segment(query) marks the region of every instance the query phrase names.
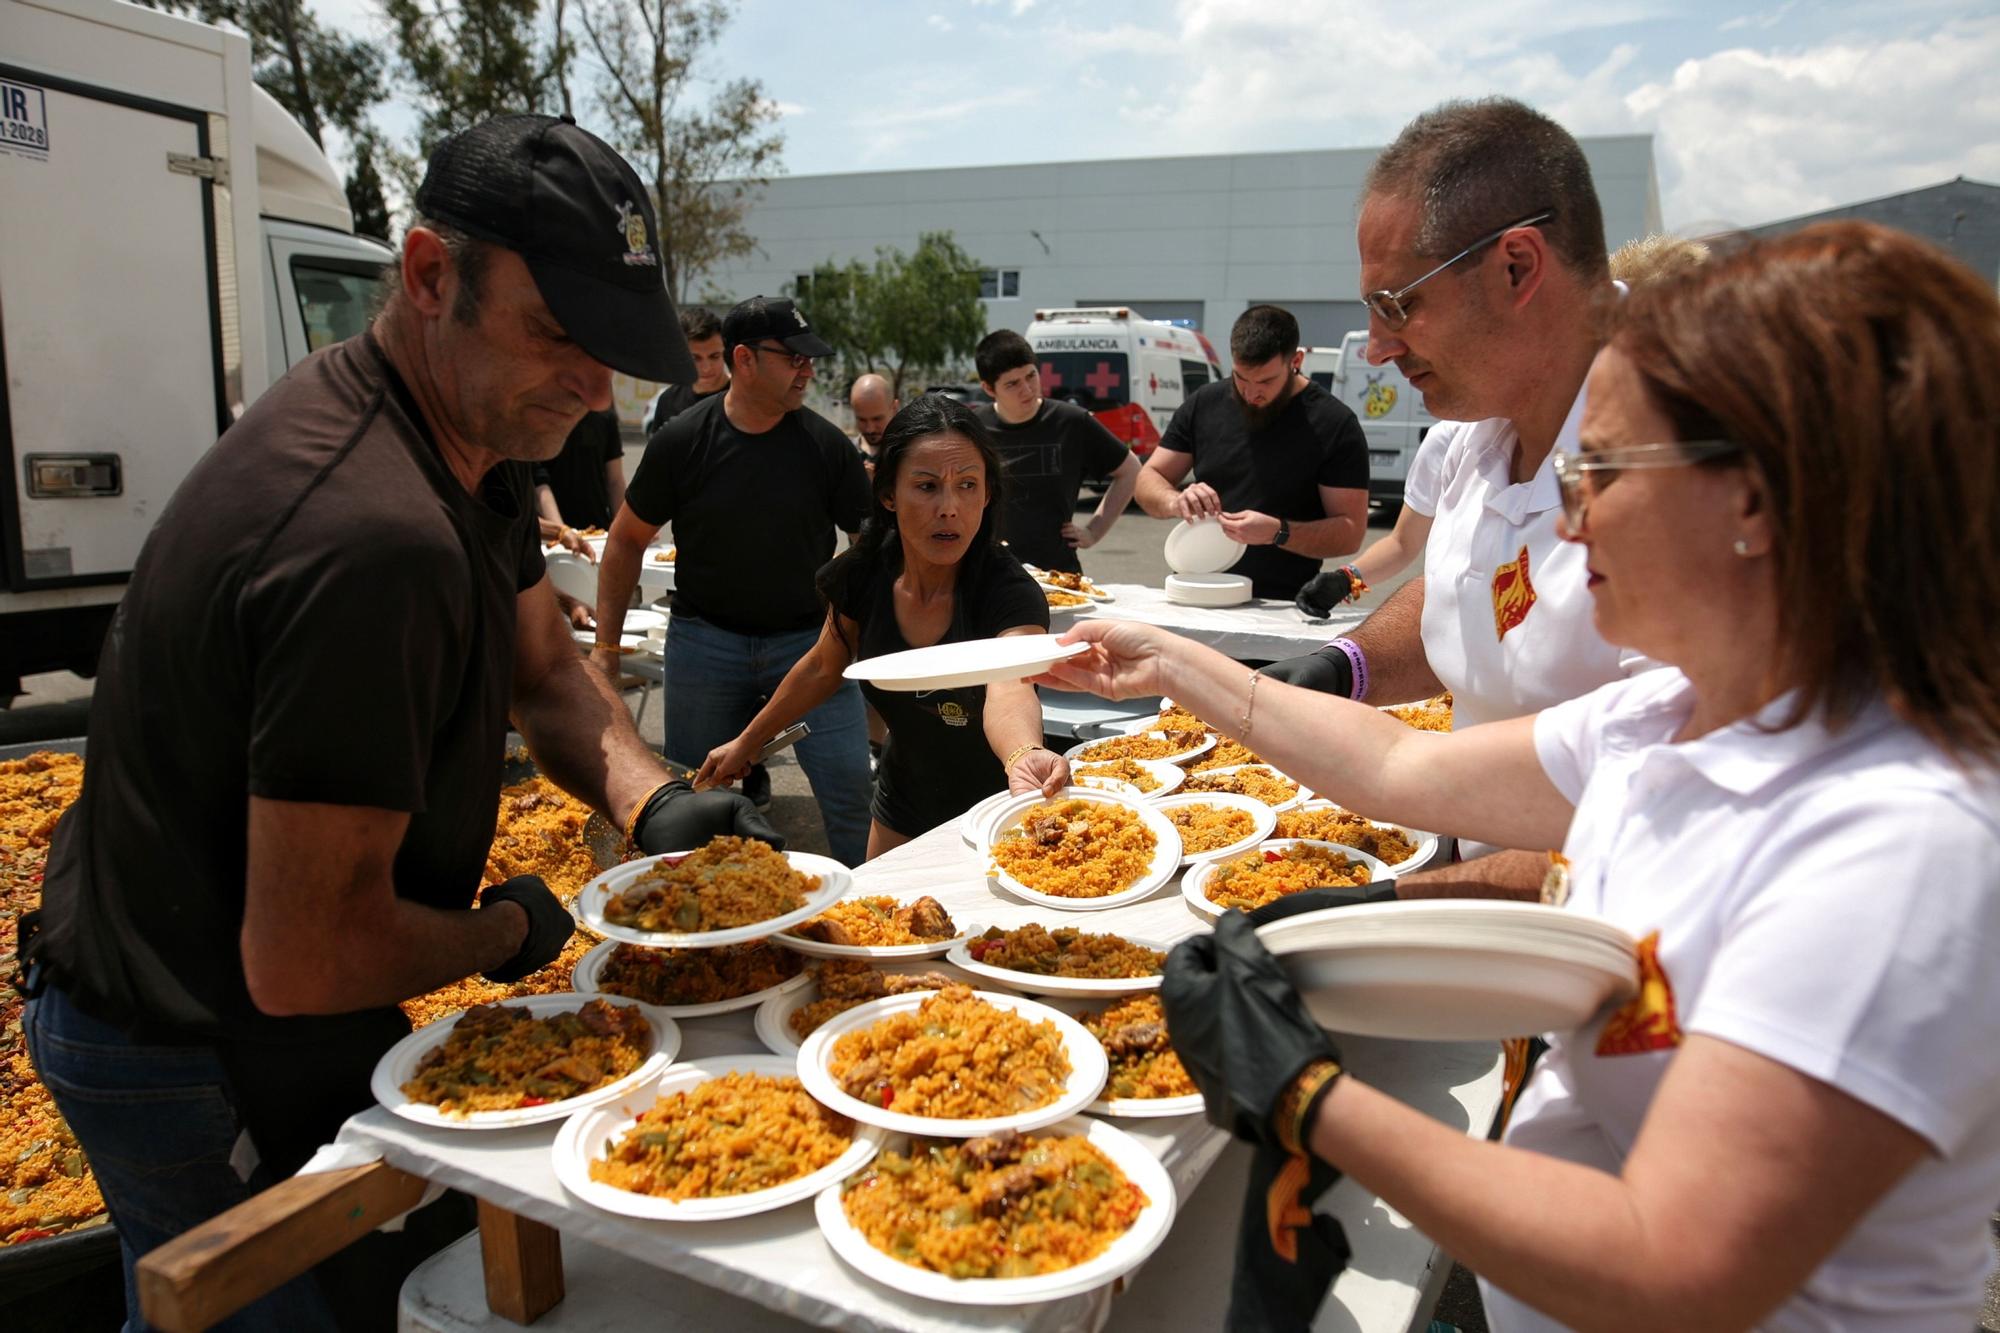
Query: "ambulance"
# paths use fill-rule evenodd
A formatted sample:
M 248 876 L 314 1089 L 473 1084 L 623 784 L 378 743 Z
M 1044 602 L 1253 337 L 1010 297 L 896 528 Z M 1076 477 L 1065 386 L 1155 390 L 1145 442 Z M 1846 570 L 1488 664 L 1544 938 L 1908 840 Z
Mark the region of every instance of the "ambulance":
M 1423 407 L 1421 394 L 1413 389 L 1392 363 L 1373 367 L 1366 358 L 1367 335 L 1364 330 L 1347 333 L 1338 347 L 1308 347 L 1302 368 L 1308 378 L 1345 403 L 1357 416 L 1366 436 L 1370 459 L 1370 499 L 1392 510 L 1401 506 L 1405 480 L 1419 444 L 1436 421 Z
M 1140 457 L 1150 455 L 1185 396 L 1224 375 L 1212 346 L 1200 332 L 1184 324 L 1150 320 L 1125 307 L 1087 307 L 1070 309 L 1037 310 L 1024 335 L 1037 357 L 1043 396 L 1082 405 Z

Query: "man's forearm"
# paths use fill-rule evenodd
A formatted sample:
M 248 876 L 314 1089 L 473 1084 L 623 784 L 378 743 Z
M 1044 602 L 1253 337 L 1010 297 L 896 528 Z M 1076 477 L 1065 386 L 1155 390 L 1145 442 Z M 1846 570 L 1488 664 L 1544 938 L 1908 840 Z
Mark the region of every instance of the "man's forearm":
M 1550 862 L 1546 851 L 1502 850 L 1464 862 L 1412 872 L 1395 880 L 1396 896 L 1405 899 L 1428 898 L 1481 898 L 1537 901 Z
M 656 753 L 640 737 L 625 704 L 608 681 L 578 658 L 565 659 L 547 672 L 532 691 L 515 697 L 511 719 L 526 741 L 540 771 L 560 787 L 599 810 L 616 825 L 622 826 L 633 805 L 670 776 Z
M 596 642 L 601 645 L 618 645 L 633 591 L 637 585 L 644 549 L 621 540 L 614 533 L 605 543 L 597 566 Z
M 1372 702 L 1394 704 L 1432 697 L 1443 688 L 1430 665 L 1422 641 L 1422 613 L 1424 601 L 1424 579 L 1420 576 L 1403 584 L 1357 628 L 1344 636 L 1360 646 L 1366 657 L 1369 681 L 1367 699 Z
M 1171 518 L 1179 516 L 1177 505 L 1179 488 L 1155 469 L 1148 467 L 1141 469 L 1136 485 L 1136 499 L 1146 513 L 1155 518 Z
M 1125 476 L 1114 475 L 1108 488 L 1095 510 L 1088 524 L 1094 540 L 1102 538 L 1112 527 L 1130 504 L 1136 491 L 1143 469 L 1135 469 Z
M 1365 520 L 1359 521 L 1347 516 L 1336 516 L 1322 519 L 1297 522 L 1292 525 L 1289 539 L 1284 549 L 1299 555 L 1320 559 L 1344 557 L 1358 551 L 1366 533 Z

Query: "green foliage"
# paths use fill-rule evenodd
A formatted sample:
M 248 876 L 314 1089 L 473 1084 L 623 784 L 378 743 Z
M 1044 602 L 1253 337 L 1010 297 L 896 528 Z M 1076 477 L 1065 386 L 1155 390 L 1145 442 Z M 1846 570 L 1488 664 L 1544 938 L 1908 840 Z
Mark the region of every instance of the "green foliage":
M 570 0 L 583 31 L 596 106 L 603 117 L 603 136 L 629 159 L 652 192 L 659 218 L 666 285 L 679 302 L 698 278 L 719 263 L 752 253 L 755 240 L 741 227 L 757 191 L 779 167 L 783 138 L 773 127 L 779 114 L 756 80 L 738 79 L 720 86 L 705 107 L 692 104 L 697 65 L 728 25 L 732 12 L 726 0 Z
M 387 243 L 392 239 L 393 225 L 383 188 L 383 182 L 376 160 L 381 148 L 379 136 L 371 127 L 363 130 L 352 142 L 352 167 L 345 182 L 345 191 L 353 216 L 355 232 L 374 237 Z
M 399 80 L 412 91 L 421 114 L 415 158 L 423 161 L 441 139 L 497 114 L 516 112 L 556 112 L 562 108 L 562 68 L 553 32 L 543 33 L 540 0 L 384 0 L 383 8 L 397 39 Z
M 980 299 L 980 265 L 946 232 L 923 233 L 914 252 L 907 255 L 894 247 L 880 247 L 872 269 L 853 259 L 843 266 L 829 261 L 817 266 L 806 289 L 790 291 L 822 337 L 836 348 L 844 381 L 872 371 L 887 375 L 899 397 L 906 385 L 959 375 L 985 332 L 985 309 Z

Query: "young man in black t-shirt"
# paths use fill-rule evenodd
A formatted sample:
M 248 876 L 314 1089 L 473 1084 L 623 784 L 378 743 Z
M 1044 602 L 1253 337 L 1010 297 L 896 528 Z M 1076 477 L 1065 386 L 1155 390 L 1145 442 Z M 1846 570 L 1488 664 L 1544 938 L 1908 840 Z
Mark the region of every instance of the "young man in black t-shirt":
M 129 1292 L 136 1258 L 290 1174 L 371 1102 L 370 1071 L 409 1027 L 397 1003 L 473 974 L 512 984 L 555 960 L 575 927 L 566 909 L 536 875 L 480 889 L 501 787 L 504 738 L 511 717 L 550 777 L 657 851 L 731 832 L 777 837 L 741 798 L 669 782 L 618 698 L 580 659 L 551 597 L 538 540 L 528 465 L 554 455 L 585 410 L 609 406 L 612 368 L 655 378 L 687 371 L 653 246 L 654 220 L 640 179 L 607 145 L 554 116 L 501 116 L 446 140 L 432 156 L 385 308 L 366 332 L 314 354 L 268 390 L 191 470 L 147 538 L 105 645 L 91 712 L 88 769 L 80 797 L 55 830 L 40 909 L 21 921 L 27 1040 L 36 1065 L 91 1162 L 119 1233 Z M 393 1317 L 397 1264 L 368 1255 L 323 1282 L 301 1277 L 249 1305 L 243 1327 L 314 1330 L 387 1324 Z
M 1140 461 L 1090 413 L 1073 404 L 1043 399 L 1037 360 L 1025 337 L 1011 330 L 997 330 L 981 341 L 975 352 L 975 364 L 980 383 L 994 404 L 977 404 L 973 410 L 993 432 L 1005 471 L 1007 489 L 1000 533 L 1020 561 L 1050 570 L 1082 572 L 1076 551 L 1090 547 L 1105 536 L 1133 498 L 1141 468 Z M 1108 480 L 1108 488 L 1086 525 L 1073 522 L 1076 502 L 1085 478 Z
M 758 297 L 736 306 L 723 323 L 732 368 L 729 388 L 670 421 L 651 438 L 610 532 L 600 565 L 596 660 L 609 672 L 617 670 L 616 646 L 644 550 L 661 527 L 672 522 L 677 549 L 675 598 L 665 649 L 665 750 L 670 759 L 692 768 L 739 733 L 816 638 L 825 613 L 815 586 L 815 573 L 834 553 L 836 531 L 856 532 L 870 509 L 868 485 L 859 454 L 834 425 L 801 404 L 814 376 L 813 360 L 831 352 L 791 301 Z M 869 778 L 866 728 L 860 691 L 850 681 L 805 718 L 811 733 L 796 748 L 822 813 L 833 856 L 851 866 L 865 858 L 868 828 Z
M 537 507 L 542 517 L 567 527 L 607 529 L 612 515 L 623 501 L 625 482 L 623 467 L 623 441 L 615 409 L 587 413 L 568 437 L 559 455 L 534 467 Z
M 729 375 L 720 321 L 712 311 L 701 306 L 682 312 L 679 321 L 697 371 L 691 383 L 667 384 L 655 397 L 642 424 L 647 440 L 662 426 L 703 399 L 727 390 Z
M 1251 577 L 1256 596 L 1290 601 L 1326 558 L 1344 557 L 1359 549 L 1366 530 L 1369 467 L 1365 436 L 1352 410 L 1299 373 L 1302 357 L 1297 320 L 1281 307 L 1258 304 L 1240 316 L 1231 330 L 1232 380 L 1206 385 L 1184 400 L 1139 478 L 1138 501 L 1150 515 L 1191 521 L 1216 517 L 1230 537 L 1249 548 L 1230 570 Z M 1197 479 L 1180 490 L 1191 471 Z

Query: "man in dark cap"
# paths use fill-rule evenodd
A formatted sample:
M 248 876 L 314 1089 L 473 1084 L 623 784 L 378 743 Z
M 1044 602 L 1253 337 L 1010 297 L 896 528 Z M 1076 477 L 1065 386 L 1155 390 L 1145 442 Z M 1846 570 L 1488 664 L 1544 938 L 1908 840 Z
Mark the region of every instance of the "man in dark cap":
M 140 1255 L 291 1172 L 369 1102 L 372 1066 L 409 1029 L 397 1003 L 474 973 L 511 983 L 554 961 L 573 931 L 570 915 L 537 876 L 478 890 L 494 826 L 510 715 L 548 776 L 617 822 L 647 851 L 689 846 L 722 831 L 777 838 L 742 798 L 673 784 L 606 683 L 579 658 L 543 573 L 529 465 L 554 455 L 585 412 L 609 405 L 612 369 L 658 380 L 690 371 L 658 262 L 652 209 L 637 175 L 611 149 L 564 118 L 507 115 L 448 139 L 432 157 L 386 307 L 368 331 L 312 356 L 254 404 L 192 471 L 150 533 L 102 652 L 82 795 L 55 832 L 40 915 L 23 922 L 29 1050 L 90 1160 L 123 1244 L 132 1317 L 131 1267 Z M 305 1276 L 248 1309 L 249 1326 L 316 1330 L 373 1321 L 327 1301 L 353 1292 Z
M 677 549 L 675 598 L 665 649 L 665 747 L 668 757 L 693 768 L 738 734 L 816 640 L 826 612 L 815 588 L 816 571 L 834 554 L 836 530 L 855 533 L 871 508 L 868 481 L 859 455 L 837 427 L 803 405 L 817 359 L 832 352 L 792 301 L 759 296 L 732 308 L 722 327 L 731 373 L 728 388 L 679 414 L 653 434 L 612 525 L 599 567 L 596 659 L 615 672 L 620 631 L 645 548 L 662 526 L 672 522 Z M 833 856 L 851 866 L 865 858 L 869 822 L 870 782 L 864 709 L 857 685 L 845 681 L 828 702 L 805 714 L 810 733 L 798 745 L 799 760 L 817 798 Z

